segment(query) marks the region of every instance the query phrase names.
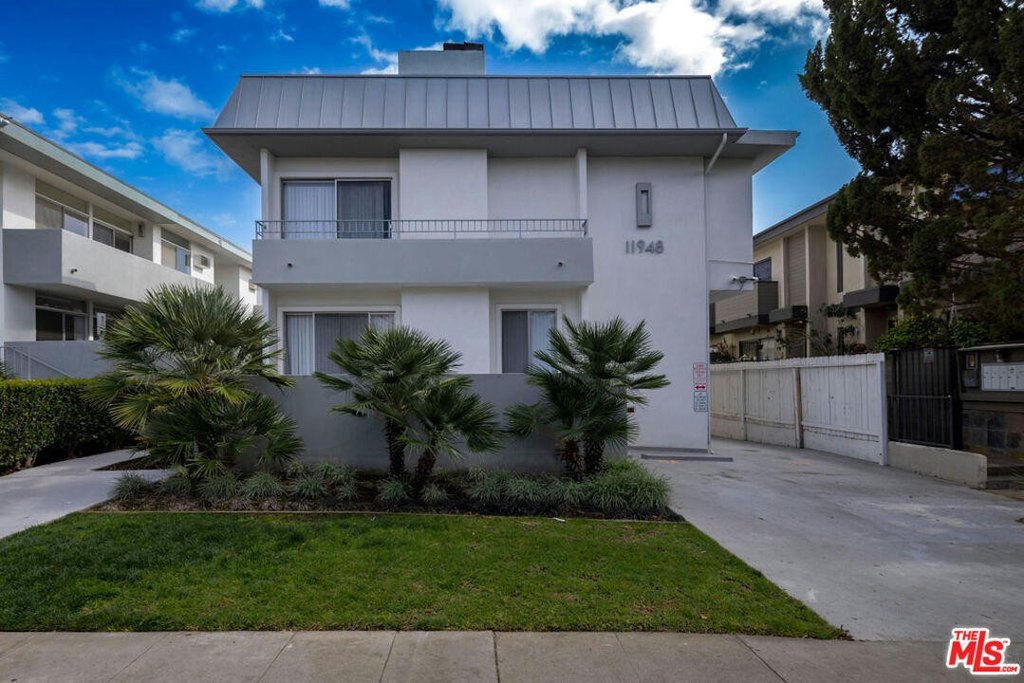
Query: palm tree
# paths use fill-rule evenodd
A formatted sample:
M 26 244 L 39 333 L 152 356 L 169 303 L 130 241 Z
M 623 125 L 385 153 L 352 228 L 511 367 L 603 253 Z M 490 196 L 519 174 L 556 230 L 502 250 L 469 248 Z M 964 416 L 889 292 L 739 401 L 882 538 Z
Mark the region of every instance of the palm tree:
M 502 443 L 502 432 L 497 422 L 497 415 L 493 406 L 471 391 L 472 380 L 464 375 L 434 386 L 424 393 L 413 410 L 414 420 L 405 438 L 406 443 L 421 450 L 414 477 L 414 486 L 419 492 L 429 479 L 440 453 L 456 460 L 462 455 L 457 446 L 458 441 L 464 441 L 467 449 L 473 452 L 487 452 L 496 450 Z
M 435 340 L 416 330 L 401 326 L 380 329 L 371 327 L 364 328 L 359 340 L 339 339 L 329 357 L 342 371 L 342 376 L 317 372 L 316 376 L 328 388 L 349 394 L 349 402 L 333 406 L 331 410 L 362 417 L 374 414 L 381 418 L 389 457 L 389 469 L 392 476 L 399 477 L 405 475 L 405 459 L 410 427 L 426 395 L 437 391 L 446 384 L 461 381 L 451 373 L 458 367 L 461 355 L 442 340 Z
M 527 371 L 529 383 L 539 388 L 542 398 L 534 404 L 515 404 L 506 410 L 509 431 L 519 436 L 527 436 L 546 426 L 553 428 L 556 441 L 556 453 L 563 462 L 569 476 L 580 479 L 588 472 L 584 456 L 587 440 L 600 439 L 605 443 L 616 447 L 625 446 L 633 437 L 637 428 L 633 419 L 617 401 L 608 396 L 597 393 L 593 387 L 580 382 L 574 377 L 545 366 L 532 365 Z
M 643 392 L 667 386 L 669 382 L 665 375 L 652 372 L 665 355 L 652 348 L 650 335 L 642 321 L 631 327 L 618 317 L 606 322 L 574 322 L 566 317 L 562 320 L 567 334 L 558 329 L 550 330 L 550 351 L 538 351 L 535 355 L 537 362 L 528 369 L 530 383 L 540 388 L 543 396 L 541 404 L 533 408 L 517 406 L 508 414 L 514 429 L 523 435 L 540 421 L 558 425 L 562 454 L 568 466 L 589 474 L 600 471 L 606 447 L 623 447 L 630 442 L 637 429 L 628 409 L 632 405 L 644 405 L 648 400 Z M 582 449 L 581 463 L 572 464 L 569 458 L 579 458 Z
M 274 367 L 276 334 L 264 318 L 220 288 L 173 285 L 150 291 L 143 302 L 130 307 L 106 330 L 99 355 L 113 362 L 113 370 L 98 377 L 89 394 L 93 400 L 108 409 L 117 424 L 142 436 L 151 453 L 197 477 L 231 470 L 240 455 L 258 447 L 261 463 L 287 461 L 302 449 L 292 420 L 283 416 L 272 400 L 253 389 L 252 380 L 261 379 L 276 387 L 291 387 L 291 380 L 279 374 Z

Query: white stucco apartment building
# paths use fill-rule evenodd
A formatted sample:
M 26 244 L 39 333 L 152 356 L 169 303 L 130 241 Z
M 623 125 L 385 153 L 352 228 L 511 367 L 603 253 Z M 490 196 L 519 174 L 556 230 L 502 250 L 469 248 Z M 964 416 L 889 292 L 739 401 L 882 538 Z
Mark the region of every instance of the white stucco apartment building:
M 738 289 L 737 278 L 751 275 L 751 176 L 793 145 L 796 133 L 739 128 L 709 77 L 487 76 L 480 46 L 457 43 L 438 51 L 401 52 L 397 76 L 298 75 L 242 77 L 208 135 L 262 187 L 262 217 L 253 246 L 255 282 L 261 287 L 264 310 L 281 331 L 285 348 L 283 370 L 296 376 L 333 368 L 325 357 L 338 336 L 356 335 L 364 325 L 402 323 L 445 339 L 463 354 L 462 372 L 495 378 L 519 376 L 560 318 L 603 320 L 619 315 L 629 321 L 646 320 L 672 385 L 651 395 L 650 405 L 637 411 L 642 447 L 706 450 L 708 430 L 703 369 L 708 360 L 708 297 Z
M 129 304 L 143 299 L 148 289 L 164 284 L 183 283 L 218 285 L 252 306 L 256 304 L 256 288 L 252 281 L 249 253 L 11 119 L 0 115 L 0 324 L 0 347 L 8 370 L 22 377 L 90 376 L 103 369 L 94 352 L 108 322 Z

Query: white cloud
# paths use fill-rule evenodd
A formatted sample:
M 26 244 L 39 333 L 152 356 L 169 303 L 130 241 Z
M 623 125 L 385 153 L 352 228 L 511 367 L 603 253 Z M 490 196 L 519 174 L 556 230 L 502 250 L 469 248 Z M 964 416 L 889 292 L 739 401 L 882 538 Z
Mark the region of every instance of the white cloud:
M 348 9 L 350 5 L 349 0 L 319 0 L 319 5 L 323 7 L 329 7 L 343 10 Z
M 290 43 L 294 42 L 294 38 L 291 34 L 287 33 L 282 29 L 278 29 L 275 33 L 271 35 L 270 40 L 273 42 L 286 42 Z
M 45 118 L 39 110 L 34 108 L 23 106 L 14 100 L 9 98 L 2 98 L 0 101 L 0 111 L 12 117 L 20 123 L 28 125 L 40 125 L 45 122 Z
M 299 70 L 292 72 L 295 73 L 307 75 L 315 75 L 323 73 L 319 67 L 315 67 L 303 66 Z
M 194 93 L 189 86 L 175 79 L 162 79 L 153 73 L 134 69 L 132 73 L 138 80 L 133 80 L 119 71 L 115 71 L 115 78 L 124 90 L 137 98 L 145 110 L 185 119 L 211 119 L 216 113 L 214 109 Z
M 397 73 L 398 67 L 398 57 L 397 52 L 383 50 L 376 48 L 368 34 L 364 33 L 352 39 L 352 41 L 364 47 L 367 53 L 373 61 L 378 62 L 381 66 L 368 68 L 362 71 L 363 74 L 392 74 Z
M 52 133 L 55 138 L 62 140 L 76 131 L 80 123 L 84 123 L 84 119 L 75 114 L 74 110 L 67 108 L 57 108 L 52 111 L 54 117 L 58 120 L 58 128 Z
M 209 176 L 226 177 L 231 168 L 230 162 L 225 158 L 207 148 L 204 140 L 194 131 L 175 129 L 169 129 L 161 136 L 152 141 L 155 148 L 160 151 L 166 161 L 192 174 L 204 177 Z
M 819 32 L 825 17 L 822 0 L 722 0 L 714 7 L 701 0 L 437 0 L 448 14 L 447 27 L 464 32 L 471 37 L 492 36 L 499 30 L 508 48 L 514 50 L 524 48 L 536 53 L 544 53 L 554 37 L 570 35 L 623 37 L 616 54 L 619 58 L 638 67 L 658 72 L 716 74 L 724 70 L 742 67 L 741 55 L 766 37 L 773 26 L 791 25 Z
M 183 27 L 178 29 L 171 34 L 170 41 L 178 43 L 182 43 L 186 42 L 196 34 L 196 29 Z
M 226 13 L 231 11 L 237 6 L 245 6 L 256 9 L 263 9 L 264 5 L 264 0 L 198 0 L 195 5 L 200 9 L 211 12 L 222 13 Z
M 72 151 L 82 156 L 101 160 L 118 159 L 135 159 L 142 155 L 143 151 L 142 145 L 135 141 L 131 141 L 121 144 L 108 144 L 89 141 L 87 142 L 73 143 L 66 146 Z

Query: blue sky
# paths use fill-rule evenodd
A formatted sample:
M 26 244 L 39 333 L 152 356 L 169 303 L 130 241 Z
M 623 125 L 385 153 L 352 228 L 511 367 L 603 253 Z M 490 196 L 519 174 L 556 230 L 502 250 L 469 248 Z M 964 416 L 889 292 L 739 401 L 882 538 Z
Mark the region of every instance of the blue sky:
M 826 27 L 820 0 L 419 0 L 387 2 L 364 0 L 39 0 L 7 5 L 0 28 L 0 110 L 171 206 L 244 246 L 249 244 L 259 210 L 258 187 L 199 132 L 213 120 L 241 73 L 355 73 L 393 70 L 397 50 L 434 46 L 446 40 L 481 39 L 486 45 L 489 73 L 703 73 L 712 74 L 739 124 L 745 127 L 800 130 L 797 147 L 754 177 L 754 231 L 762 229 L 839 188 L 857 169 L 836 141 L 824 114 L 803 95 L 797 80 L 806 52 Z

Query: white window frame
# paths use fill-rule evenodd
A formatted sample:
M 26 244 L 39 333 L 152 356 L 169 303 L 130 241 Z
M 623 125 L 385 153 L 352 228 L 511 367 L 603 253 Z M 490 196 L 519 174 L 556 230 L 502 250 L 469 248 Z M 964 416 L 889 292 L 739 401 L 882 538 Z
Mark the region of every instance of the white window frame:
M 502 342 L 503 338 L 502 321 L 502 313 L 506 311 L 549 311 L 554 310 L 556 321 L 555 329 L 564 331 L 563 319 L 563 305 L 559 303 L 532 303 L 526 304 L 505 303 L 495 305 L 494 310 L 493 337 L 495 341 L 494 347 L 495 351 L 492 361 L 493 374 L 521 374 L 519 373 L 503 373 L 502 368 L 502 357 L 503 353 Z
M 126 251 L 120 249 L 113 245 L 104 245 L 115 249 L 123 253 L 134 254 L 134 234 L 127 230 L 110 224 L 100 219 L 93 218 L 90 227 L 90 239 L 99 242 L 95 237 L 95 227 L 97 224 L 104 228 L 111 230 L 115 233 L 119 233 L 128 237 L 129 243 L 129 249 Z
M 165 233 L 161 230 L 160 241 L 161 264 L 168 267 L 177 272 L 191 276 L 193 275 L 194 263 L 194 255 L 191 240 L 169 231 L 168 233 L 188 243 L 188 248 L 174 241 L 166 239 Z M 164 243 L 177 249 L 185 249 L 188 256 L 188 271 L 179 270 L 176 263 L 169 264 L 163 262 L 163 249 Z
M 87 234 L 83 236 L 90 240 L 92 236 L 92 228 L 91 203 L 86 200 L 87 211 L 83 212 L 60 201 L 50 197 L 37 191 L 34 193 L 36 201 L 40 199 L 62 209 L 62 224 L 60 228 L 42 228 L 45 229 L 59 229 L 74 234 L 79 235 L 79 233 L 69 230 L 63 226 L 63 218 L 65 214 L 69 212 L 82 219 L 86 226 Z M 38 216 L 35 222 L 38 228 Z
M 334 306 L 328 305 L 326 306 L 289 306 L 278 309 L 276 319 L 278 334 L 278 349 L 280 353 L 277 360 L 278 371 L 284 375 L 286 371 L 285 358 L 287 352 L 285 336 L 285 316 L 291 314 L 355 314 L 364 313 L 368 315 L 373 314 L 393 314 L 393 324 L 397 326 L 401 325 L 401 310 L 399 305 L 356 305 Z

